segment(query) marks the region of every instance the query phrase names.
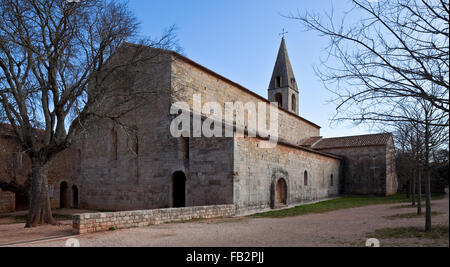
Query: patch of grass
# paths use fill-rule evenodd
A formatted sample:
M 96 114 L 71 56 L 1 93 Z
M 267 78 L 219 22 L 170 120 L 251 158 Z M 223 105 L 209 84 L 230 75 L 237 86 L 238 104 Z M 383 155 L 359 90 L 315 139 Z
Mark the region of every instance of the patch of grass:
M 409 208 L 414 209 L 412 208 L 417 209 L 417 203 L 416 206 L 413 206 L 410 204 L 407 205 L 403 205 L 391 207 L 391 209 L 407 209 Z M 425 203 L 422 204 L 422 205 L 423 210 L 424 209 L 426 208 Z M 431 206 L 433 207 L 434 205 L 432 204 Z
M 303 205 L 288 209 L 280 210 L 276 210 L 258 214 L 250 215 L 250 217 L 259 218 L 269 217 L 270 218 L 282 218 L 286 217 L 297 216 L 314 213 L 323 213 L 332 211 L 336 210 L 360 207 L 374 205 L 386 204 L 405 203 L 409 202 L 409 200 L 405 194 L 395 194 L 397 195 L 386 196 L 388 197 L 364 196 L 349 196 L 331 200 L 321 202 L 313 204 L 309 204 Z M 445 194 L 437 194 L 433 195 L 432 199 L 435 200 L 441 199 L 445 197 Z
M 416 213 L 398 214 L 390 216 L 385 216 L 384 218 L 391 220 L 402 219 L 407 219 L 420 218 L 425 217 L 425 211 L 423 211 L 422 214 L 419 215 Z M 431 212 L 431 215 L 434 216 L 438 216 L 444 214 L 443 212 Z
M 444 193 L 434 193 L 433 195 L 432 193 L 431 199 L 433 200 L 437 200 L 445 198 L 446 194 Z M 426 199 L 426 195 L 424 194 L 423 193 L 422 198 L 423 203 L 425 203 Z M 418 201 L 418 197 L 416 195 L 416 201 Z
M 109 231 L 116 231 L 116 228 L 115 227 L 111 227 L 110 226 Z
M 449 236 L 449 226 L 436 225 L 432 227 L 432 232 L 425 232 L 423 228 L 419 227 L 410 227 L 390 228 L 386 228 L 377 230 L 373 233 L 367 234 L 367 238 L 390 239 L 402 239 L 409 238 L 440 239 L 444 239 L 448 240 Z

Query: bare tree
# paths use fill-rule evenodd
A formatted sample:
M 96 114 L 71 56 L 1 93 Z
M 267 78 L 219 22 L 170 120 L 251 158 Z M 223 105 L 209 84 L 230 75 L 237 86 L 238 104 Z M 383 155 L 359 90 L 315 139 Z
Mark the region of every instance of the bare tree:
M 139 99 L 146 97 L 148 92 L 129 92 L 120 97 L 120 101 L 110 110 L 103 109 L 105 103 L 118 96 L 111 93 L 108 84 L 108 78 L 119 75 L 130 66 L 157 58 L 155 54 L 149 56 L 145 47 L 170 48 L 174 42 L 173 27 L 158 40 L 138 40 L 138 22 L 125 3 L 120 1 L 91 0 L 87 1 L 45 0 L 0 0 L 0 15 L 3 19 L 0 28 L 0 118 L 10 126 L 22 150 L 31 159 L 30 204 L 26 226 L 31 227 L 41 224 L 54 223 L 50 205 L 47 177 L 49 165 L 57 155 L 71 146 L 76 138 L 82 133 L 86 124 L 96 119 L 105 118 L 116 120 L 134 108 L 139 106 Z M 113 64 L 109 62 L 112 55 L 121 54 L 121 47 L 127 47 L 125 56 L 119 57 Z M 127 44 L 125 40 L 132 40 L 140 45 Z M 125 105 L 133 101 L 134 105 Z M 160 48 L 151 51 L 162 51 Z
M 412 206 L 416 206 L 417 184 L 419 179 L 420 165 L 421 145 L 418 138 L 417 124 L 413 122 L 398 122 L 393 125 L 396 148 L 397 173 L 400 181 L 407 182 L 408 188 L 407 188 L 409 197 L 411 201 Z M 382 129 L 386 131 L 391 129 Z
M 401 108 L 409 108 L 409 110 L 404 110 L 404 113 L 411 117 L 411 121 L 407 122 L 391 122 L 396 129 L 395 133 L 398 150 L 403 156 L 407 155 L 407 162 L 400 172 L 405 172 L 405 169 L 408 169 L 406 175 L 410 175 L 417 180 L 412 183 L 417 183 L 418 195 L 418 214 L 422 214 L 422 178 L 425 174 L 425 184 L 427 203 L 427 220 L 430 220 L 431 212 L 429 212 L 431 208 L 430 203 L 431 192 L 429 191 L 431 176 L 433 159 L 448 146 L 448 128 L 440 126 L 442 118 L 439 110 L 428 102 L 424 101 L 420 101 L 414 106 L 408 106 L 402 105 Z M 416 122 L 421 120 L 421 124 Z M 413 170 L 412 174 L 408 171 Z
M 435 106 L 425 101 L 421 101 L 420 105 L 423 111 L 423 120 L 424 124 L 422 124 L 423 128 L 422 132 L 424 137 L 424 148 L 423 163 L 425 174 L 426 208 L 426 222 L 425 231 L 431 231 L 432 226 L 431 219 L 431 161 L 433 154 L 441 149 L 443 144 L 448 144 L 449 139 L 448 136 L 448 128 L 437 126 L 441 123 L 442 117 L 440 116 L 440 112 L 436 110 Z
M 289 17 L 300 21 L 306 29 L 316 31 L 330 40 L 327 50 L 329 55 L 316 70 L 325 87 L 336 95 L 337 111 L 336 120 L 352 120 L 356 122 L 373 121 L 407 121 L 411 119 L 398 112 L 396 104 L 405 100 L 422 99 L 442 111 L 441 116 L 446 118 L 441 126 L 448 126 L 449 100 L 449 2 L 434 0 L 382 0 L 378 1 L 352 0 L 353 8 L 341 20 L 336 19 L 333 12 L 320 15 L 308 12 L 304 14 L 294 14 Z M 360 18 L 356 23 L 346 23 L 351 15 Z
M 442 140 L 448 140 L 449 108 L 449 2 L 437 0 L 382 0 L 378 1 L 352 0 L 353 7 L 346 15 L 353 14 L 359 18 L 354 24 L 346 24 L 346 16 L 337 23 L 332 11 L 324 16 L 308 13 L 288 16 L 301 22 L 307 30 L 312 30 L 329 38 L 328 56 L 316 70 L 325 87 L 336 95 L 337 111 L 335 121 L 350 120 L 357 124 L 370 123 L 401 127 L 406 125 L 416 134 L 411 136 L 411 143 L 416 150 L 412 154 L 421 162 L 416 166 L 419 185 L 421 189 L 422 166 L 425 175 L 427 208 L 426 221 L 426 231 L 431 230 L 430 159 L 433 149 L 442 145 Z

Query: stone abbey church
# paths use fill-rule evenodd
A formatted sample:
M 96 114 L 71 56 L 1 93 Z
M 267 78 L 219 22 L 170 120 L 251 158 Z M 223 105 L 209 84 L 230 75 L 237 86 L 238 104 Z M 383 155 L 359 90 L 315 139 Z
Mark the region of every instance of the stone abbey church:
M 335 138 L 322 138 L 320 132 L 320 126 L 299 116 L 299 89 L 289 58 L 285 42 L 283 37 L 268 90 L 268 100 L 175 52 L 165 51 L 158 66 L 138 66 L 112 83 L 113 90 L 123 90 L 123 85 L 151 90 L 155 87 L 169 93 L 160 95 L 158 100 L 134 110 L 127 119 L 136 131 L 131 135 L 107 121 L 88 126 L 87 133 L 68 151 L 59 156 L 51 166 L 49 174 L 49 187 L 52 206 L 56 208 L 77 208 L 112 211 L 153 209 L 174 207 L 234 204 L 239 214 L 320 200 L 341 194 L 388 195 L 397 192 L 397 179 L 395 167 L 393 138 L 391 134 L 381 134 Z M 174 116 L 169 113 L 172 104 L 180 101 L 192 104 L 193 94 L 201 94 L 203 102 L 217 102 L 223 106 L 227 102 L 262 103 L 279 102 L 278 143 L 272 150 L 259 147 L 262 138 L 258 137 L 206 138 L 171 137 L 170 126 Z M 7 125 L 0 126 L 0 182 L 11 181 L 18 185 L 25 184 L 30 172 L 29 160 L 22 157 Z M 4 191 L 0 190 L 0 213 L 27 208 L 27 191 L 8 192 L 4 186 Z M 145 73 L 138 70 L 145 67 Z

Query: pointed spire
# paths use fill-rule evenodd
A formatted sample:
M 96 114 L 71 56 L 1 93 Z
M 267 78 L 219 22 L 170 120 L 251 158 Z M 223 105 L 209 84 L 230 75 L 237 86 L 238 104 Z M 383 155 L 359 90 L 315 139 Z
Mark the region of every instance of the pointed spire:
M 290 62 L 286 45 L 285 39 L 283 36 L 275 65 L 272 76 L 269 86 L 269 90 L 280 88 L 289 88 L 298 91 L 298 89 L 292 66 Z

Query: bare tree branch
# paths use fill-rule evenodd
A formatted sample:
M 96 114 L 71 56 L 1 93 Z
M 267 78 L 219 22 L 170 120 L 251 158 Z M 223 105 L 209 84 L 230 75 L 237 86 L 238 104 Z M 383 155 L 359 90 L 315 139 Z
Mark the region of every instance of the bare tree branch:
M 31 192 L 30 210 L 26 226 L 53 222 L 49 205 L 47 182 L 48 166 L 55 156 L 70 147 L 85 129 L 85 125 L 95 120 L 110 119 L 120 124 L 120 118 L 157 96 L 157 92 L 129 90 L 122 95 L 113 92 L 108 84 L 112 77 L 118 77 L 131 66 L 142 63 L 159 65 L 162 54 L 168 49 L 177 49 L 174 27 L 169 28 L 161 38 L 142 40 L 137 37 L 139 24 L 124 1 L 91 0 L 87 1 L 71 2 L 64 0 L 0 0 L 0 15 L 3 21 L 0 25 L 0 121 L 9 124 L 21 146 L 21 150 L 30 157 L 32 173 L 30 182 Z M 111 62 L 111 56 L 126 52 L 126 57 L 122 57 L 120 62 Z M 103 105 L 114 100 L 114 108 Z M 132 45 L 126 41 L 137 43 Z

